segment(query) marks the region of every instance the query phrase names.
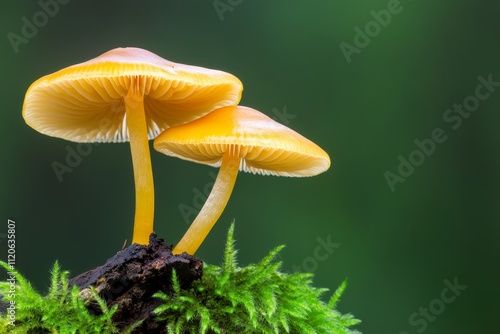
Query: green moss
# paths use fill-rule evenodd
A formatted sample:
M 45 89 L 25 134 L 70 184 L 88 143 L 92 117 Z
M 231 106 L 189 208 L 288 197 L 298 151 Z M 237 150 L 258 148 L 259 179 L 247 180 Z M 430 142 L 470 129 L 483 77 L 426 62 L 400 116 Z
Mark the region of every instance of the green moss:
M 353 334 L 358 332 L 348 328 L 361 322 L 352 316 L 339 314 L 335 307 L 346 286 L 345 280 L 326 304 L 319 297 L 328 290 L 311 287 L 312 274 L 298 273 L 286 274 L 279 271 L 282 262 L 272 262 L 283 246 L 277 247 L 258 263 L 241 268 L 237 266 L 236 251 L 234 247 L 234 224 L 229 231 L 222 267 L 205 265 L 203 279 L 196 282 L 191 290 L 182 290 L 174 271 L 173 278 L 173 296 L 160 292 L 154 296 L 166 302 L 157 308 L 158 319 L 166 321 L 168 333 L 176 334 L 189 333 L 293 333 L 299 334 L 316 333 Z
M 349 314 L 343 315 L 336 310 L 336 305 L 346 286 L 345 280 L 326 303 L 320 299 L 327 290 L 312 287 L 312 274 L 300 273 L 287 274 L 279 271 L 281 263 L 273 260 L 284 246 L 277 247 L 258 263 L 249 265 L 243 268 L 238 267 L 234 245 L 234 223 L 229 230 L 222 267 L 205 264 L 203 279 L 193 282 L 193 287 L 188 290 L 182 290 L 174 270 L 173 275 L 173 292 L 170 296 L 162 292 L 157 293 L 153 296 L 165 302 L 154 310 L 159 321 L 165 321 L 167 332 L 176 334 L 195 333 L 291 333 L 304 334 L 311 333 L 354 334 L 360 333 L 350 328 L 360 322 Z M 1 315 L 0 320 L 0 333 L 42 334 L 47 333 L 70 334 L 119 333 L 111 319 L 116 310 L 116 306 L 109 309 L 93 288 L 80 291 L 75 287 L 68 288 L 68 271 L 61 272 L 58 263 L 54 264 L 48 295 L 40 295 L 18 271 L 9 269 L 8 264 L 0 261 L 1 265 L 16 278 L 15 298 L 16 314 L 15 326 L 10 325 L 8 315 Z M 9 281 L 0 282 L 0 293 L 5 302 L 10 303 L 11 285 Z M 102 311 L 102 315 L 91 315 L 85 306 L 92 302 L 97 304 Z M 130 333 L 135 330 L 133 326 L 122 333 Z
M 0 261 L 0 265 L 6 269 L 15 279 L 15 291 L 11 290 L 11 285 L 10 281 L 0 282 L 0 293 L 4 301 L 10 304 L 11 300 L 15 301 L 15 321 L 13 327 L 7 313 L 0 318 L 0 333 L 38 334 L 49 333 L 59 334 L 118 333 L 117 329 L 110 319 L 116 311 L 116 307 L 109 309 L 93 288 L 86 290 L 87 296 L 82 295 L 76 286 L 69 288 L 68 283 L 68 271 L 61 272 L 58 262 L 54 264 L 51 277 L 51 283 L 48 294 L 44 296 L 38 293 L 24 277 L 17 270 L 12 270 L 7 263 Z M 91 302 L 97 303 L 101 310 L 103 315 L 95 316 L 90 314 L 84 304 Z M 126 332 L 130 334 L 134 328 L 129 328 Z M 11 296 L 13 291 L 16 296 Z

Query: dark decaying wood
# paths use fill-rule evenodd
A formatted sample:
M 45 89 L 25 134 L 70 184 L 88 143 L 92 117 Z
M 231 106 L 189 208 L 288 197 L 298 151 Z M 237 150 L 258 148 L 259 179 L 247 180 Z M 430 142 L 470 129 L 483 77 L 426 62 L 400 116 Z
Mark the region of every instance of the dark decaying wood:
M 144 320 L 142 326 L 133 333 L 165 333 L 165 325 L 156 321 L 152 312 L 161 302 L 151 296 L 159 290 L 167 293 L 171 293 L 171 284 L 172 270 L 175 269 L 182 287 L 185 289 L 189 288 L 192 282 L 202 277 L 203 264 L 201 260 L 184 253 L 180 255 L 173 255 L 170 247 L 153 233 L 150 237 L 150 245 L 143 245 L 133 244 L 120 251 L 103 265 L 83 273 L 69 280 L 70 286 L 76 285 L 81 290 L 93 286 L 110 307 L 118 304 L 118 310 L 112 319 L 120 328 L 124 328 L 139 320 Z M 92 313 L 99 314 L 99 308 L 95 303 L 91 303 L 87 306 Z

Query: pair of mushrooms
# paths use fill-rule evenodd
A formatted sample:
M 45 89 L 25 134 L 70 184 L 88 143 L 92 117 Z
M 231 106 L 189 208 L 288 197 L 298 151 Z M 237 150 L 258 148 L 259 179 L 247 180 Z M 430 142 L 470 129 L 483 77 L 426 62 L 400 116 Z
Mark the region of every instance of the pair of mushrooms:
M 239 170 L 257 174 L 287 176 L 312 176 L 326 171 L 330 165 L 329 157 L 320 147 L 289 128 L 278 123 L 256 110 L 238 105 L 243 87 L 239 79 L 225 72 L 171 62 L 143 49 L 135 48 L 117 48 L 81 64 L 74 65 L 38 79 L 28 88 L 23 107 L 23 116 L 27 124 L 43 134 L 76 142 L 130 142 L 136 193 L 136 208 L 132 243 L 147 244 L 153 228 L 154 214 L 154 192 L 153 177 L 148 140 L 155 138 L 154 149 L 167 155 L 220 168 L 215 184 L 204 206 L 172 253 L 194 254 L 222 213 L 230 197 Z

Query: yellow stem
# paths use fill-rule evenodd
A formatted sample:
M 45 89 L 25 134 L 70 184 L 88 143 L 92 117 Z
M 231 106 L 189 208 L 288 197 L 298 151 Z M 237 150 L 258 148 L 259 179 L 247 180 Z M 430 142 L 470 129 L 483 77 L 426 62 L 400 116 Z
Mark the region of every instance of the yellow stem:
M 154 189 L 153 178 L 147 131 L 147 126 L 144 108 L 144 97 L 139 87 L 140 83 L 137 79 L 133 79 L 127 95 L 125 97 L 125 101 L 127 122 L 133 165 L 136 196 L 136 206 L 133 236 L 132 243 L 136 243 L 146 245 L 149 243 L 149 236 L 153 231 L 154 209 Z
M 177 254 L 184 252 L 193 255 L 200 246 L 222 213 L 231 195 L 237 176 L 241 159 L 237 154 L 233 155 L 229 149 L 223 156 L 219 172 L 211 192 L 200 212 L 178 244 L 177 244 L 172 253 Z

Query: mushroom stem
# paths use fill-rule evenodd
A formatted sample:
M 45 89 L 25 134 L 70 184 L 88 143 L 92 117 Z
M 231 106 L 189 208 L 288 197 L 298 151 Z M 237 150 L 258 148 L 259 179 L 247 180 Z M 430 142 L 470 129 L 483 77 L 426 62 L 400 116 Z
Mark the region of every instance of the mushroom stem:
M 234 154 L 234 150 L 229 149 L 223 156 L 219 172 L 211 192 L 203 207 L 185 234 L 172 252 L 174 254 L 179 254 L 183 252 L 193 255 L 200 246 L 222 213 L 231 195 L 237 176 L 241 159 L 238 153 Z
M 147 127 L 144 106 L 144 98 L 142 93 L 139 88 L 139 81 L 133 80 L 128 92 L 124 99 L 125 101 L 127 122 L 133 165 L 136 196 L 136 206 L 133 235 L 132 243 L 136 243 L 146 245 L 149 243 L 149 237 L 153 230 L 154 208 L 154 188 L 150 154 L 148 140 Z

